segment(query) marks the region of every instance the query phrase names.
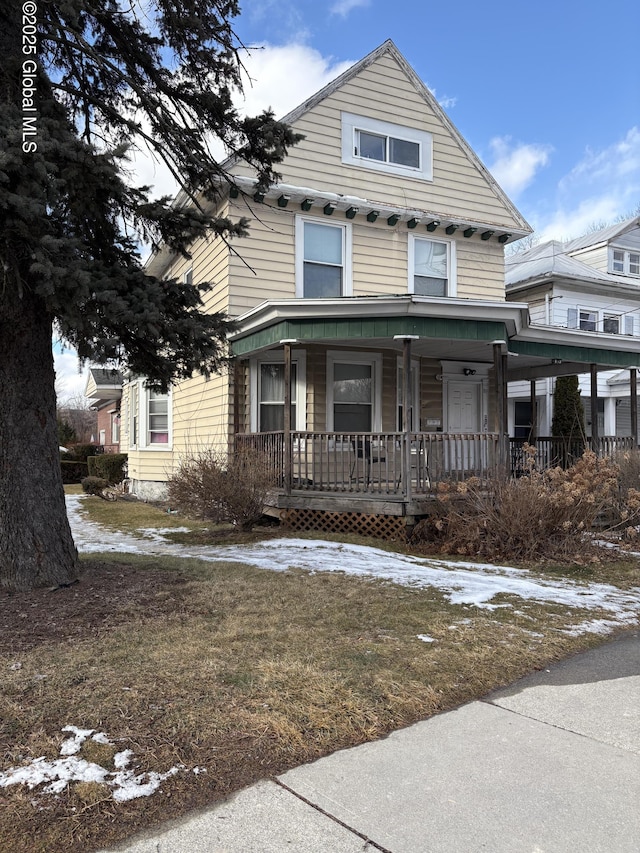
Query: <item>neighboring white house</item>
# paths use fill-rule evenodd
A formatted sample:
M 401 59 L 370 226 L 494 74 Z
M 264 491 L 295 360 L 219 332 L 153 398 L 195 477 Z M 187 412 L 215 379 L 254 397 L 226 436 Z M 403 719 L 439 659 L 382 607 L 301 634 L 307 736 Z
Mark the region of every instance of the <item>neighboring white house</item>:
M 508 300 L 528 303 L 531 325 L 580 330 L 600 341 L 611 336 L 626 338 L 630 349 L 637 349 L 640 367 L 640 217 L 632 218 L 566 243 L 552 241 L 541 244 L 506 258 L 506 295 Z M 598 432 L 600 436 L 630 436 L 632 428 L 629 369 L 597 372 Z M 512 436 L 527 437 L 531 428 L 532 410 L 530 382 L 515 382 L 509 384 L 509 431 Z M 546 377 L 536 381 L 537 416 L 536 431 L 538 436 L 551 436 L 554 378 Z M 590 406 L 591 376 L 585 373 L 579 375 L 581 393 L 585 403 L 587 435 L 592 433 Z

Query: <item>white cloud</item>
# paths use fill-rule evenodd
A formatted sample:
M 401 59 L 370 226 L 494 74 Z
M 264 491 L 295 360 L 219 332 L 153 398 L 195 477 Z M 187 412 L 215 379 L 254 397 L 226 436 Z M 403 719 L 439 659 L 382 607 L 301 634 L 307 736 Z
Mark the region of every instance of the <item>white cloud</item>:
M 334 3 L 330 10 L 331 15 L 337 15 L 344 18 L 355 8 L 367 8 L 370 4 L 370 0 L 337 0 L 339 1 Z
M 54 348 L 54 367 L 56 375 L 56 394 L 60 403 L 78 399 L 84 395 L 87 379 L 87 368 L 81 369 L 77 354 L 74 350 L 68 349 L 61 352 L 57 344 Z
M 314 94 L 354 64 L 350 61 L 335 63 L 332 58 L 324 56 L 318 51 L 301 43 L 292 43 L 287 45 L 277 46 L 267 44 L 250 50 L 249 55 L 242 60 L 248 74 L 244 95 L 234 98 L 235 105 L 246 115 L 256 114 L 270 106 L 279 119 Z
M 553 211 L 535 216 L 532 221 L 543 221 L 544 225 L 538 228 L 537 233 L 542 240 L 575 238 L 587 232 L 595 225 L 612 222 L 622 216 L 632 215 L 640 203 L 640 128 L 632 127 L 621 139 L 600 150 L 586 149 L 583 158 L 558 182 Z
M 491 172 L 504 191 L 511 197 L 515 197 L 531 184 L 539 170 L 548 164 L 551 151 L 551 146 L 539 144 L 512 143 L 511 137 L 494 137 L 490 142 L 494 162 L 489 167 Z

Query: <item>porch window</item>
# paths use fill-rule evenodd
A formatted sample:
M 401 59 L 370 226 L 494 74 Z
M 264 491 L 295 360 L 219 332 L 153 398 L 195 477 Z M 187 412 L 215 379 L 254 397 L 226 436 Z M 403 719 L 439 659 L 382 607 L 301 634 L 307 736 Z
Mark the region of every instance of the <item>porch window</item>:
M 532 429 L 532 407 L 530 401 L 516 401 L 514 407 L 514 437 L 530 440 Z
M 373 380 L 373 365 L 369 364 L 343 363 L 336 362 L 334 366 L 333 379 L 333 406 L 334 432 L 372 432 Z
M 151 445 L 162 444 L 167 445 L 169 442 L 169 426 L 168 395 L 150 390 L 148 393 L 147 406 L 147 444 Z
M 349 294 L 350 288 L 349 264 L 350 260 L 350 225 L 331 225 L 314 220 L 298 219 L 296 242 L 298 256 L 297 263 L 297 296 L 313 299 L 322 298 L 339 298 Z
M 261 363 L 259 367 L 259 419 L 258 426 L 259 432 L 283 431 L 284 427 L 284 398 L 285 394 L 284 369 L 284 363 Z M 294 429 L 296 425 L 296 401 L 297 375 L 296 364 L 291 364 L 291 423 Z
M 410 252 L 409 265 L 409 292 L 417 295 L 443 297 L 455 295 L 451 281 L 451 259 L 452 247 L 450 243 L 426 239 L 411 237 L 409 248 Z

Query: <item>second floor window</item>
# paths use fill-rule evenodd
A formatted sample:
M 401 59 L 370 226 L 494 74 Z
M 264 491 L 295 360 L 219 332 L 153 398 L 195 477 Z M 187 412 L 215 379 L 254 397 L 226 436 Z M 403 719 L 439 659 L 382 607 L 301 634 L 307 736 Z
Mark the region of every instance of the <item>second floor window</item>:
M 350 236 L 349 225 L 331 225 L 312 220 L 300 219 L 296 236 L 297 262 L 297 295 L 307 299 L 330 298 L 338 298 L 350 294 L 349 268 Z
M 409 246 L 410 256 L 410 269 L 409 292 L 419 295 L 428 296 L 452 296 L 450 244 L 438 241 L 411 237 Z
M 640 275 L 640 252 L 631 251 L 619 249 L 613 249 L 611 256 L 611 271 L 617 273 L 636 276 Z

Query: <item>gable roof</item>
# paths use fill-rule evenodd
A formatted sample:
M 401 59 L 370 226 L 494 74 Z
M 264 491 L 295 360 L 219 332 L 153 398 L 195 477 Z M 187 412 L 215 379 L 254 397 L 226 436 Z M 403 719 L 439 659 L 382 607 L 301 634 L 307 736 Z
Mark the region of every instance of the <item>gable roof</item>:
M 293 124 L 324 100 L 376 62 L 386 54 L 390 55 L 398 64 L 420 97 L 425 100 L 438 119 L 451 135 L 475 168 L 480 172 L 493 192 L 524 234 L 529 234 L 533 230 L 502 189 L 489 171 L 446 114 L 431 92 L 418 76 L 390 38 L 383 43 L 281 119 L 285 124 Z
M 575 239 L 565 244 L 563 249 L 567 254 L 577 250 L 607 242 L 615 239 L 628 231 L 640 226 L 640 217 L 636 216 Z
M 567 245 L 557 241 L 550 241 L 538 245 L 522 253 L 516 253 L 505 259 L 505 284 L 507 288 L 511 286 L 536 279 L 557 277 L 604 282 L 610 280 L 607 275 L 580 261 L 567 255 Z

